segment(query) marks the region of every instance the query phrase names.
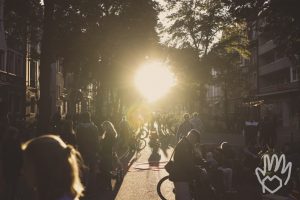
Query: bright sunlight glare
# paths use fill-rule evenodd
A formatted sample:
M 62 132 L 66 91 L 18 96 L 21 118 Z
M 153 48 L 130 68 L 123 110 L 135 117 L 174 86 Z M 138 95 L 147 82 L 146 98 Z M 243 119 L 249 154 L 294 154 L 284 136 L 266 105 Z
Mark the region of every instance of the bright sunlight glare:
M 167 94 L 171 88 L 171 87 L 175 85 L 176 81 L 173 73 L 169 70 L 167 66 L 160 62 L 149 62 L 141 67 L 137 72 L 135 76 L 135 85 L 140 93 L 150 102 L 156 101 L 157 100 Z

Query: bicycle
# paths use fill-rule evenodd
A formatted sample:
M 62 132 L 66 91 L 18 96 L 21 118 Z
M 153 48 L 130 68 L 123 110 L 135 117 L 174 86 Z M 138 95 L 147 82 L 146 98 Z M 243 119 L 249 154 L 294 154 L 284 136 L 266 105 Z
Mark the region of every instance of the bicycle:
M 168 175 L 164 177 L 158 182 L 157 186 L 157 190 L 158 196 L 159 196 L 161 200 L 167 200 L 166 195 L 163 194 L 162 188 L 163 184 L 169 180 L 169 175 Z M 201 199 L 199 193 L 196 189 L 196 181 L 193 181 L 190 186 L 191 190 L 191 192 L 192 200 L 199 200 Z M 175 189 L 176 188 L 172 189 L 172 193 L 176 193 Z M 167 191 L 163 191 L 167 193 L 169 192 Z
M 145 127 L 141 127 L 138 131 L 138 137 L 142 139 L 144 139 L 148 137 L 149 135 L 149 129 L 148 131 Z
M 158 196 L 159 196 L 161 200 L 167 200 L 165 196 L 162 191 L 162 187 L 163 183 L 165 183 L 168 179 L 169 181 L 169 175 L 166 176 L 161 179 L 160 180 L 157 185 L 157 190 Z M 172 192 L 175 193 L 175 189 L 173 189 Z
M 203 199 L 207 199 L 214 200 L 218 199 L 217 196 L 216 192 L 214 188 L 211 184 L 206 181 L 203 181 L 195 179 L 190 183 L 190 189 L 192 200 L 200 200 L 204 198 L 202 197 L 206 197 Z M 169 174 L 161 179 L 160 180 L 157 185 L 157 193 L 161 200 L 167 200 L 166 195 L 164 195 L 162 189 L 163 184 L 167 182 L 168 179 L 169 181 Z M 175 188 L 171 190 L 175 195 L 176 193 L 176 192 Z M 201 172 L 204 173 L 204 171 Z
M 138 152 L 139 152 L 145 148 L 147 143 L 146 140 L 140 137 L 138 136 L 140 135 L 135 135 L 131 137 L 130 142 L 130 149 L 135 151 Z

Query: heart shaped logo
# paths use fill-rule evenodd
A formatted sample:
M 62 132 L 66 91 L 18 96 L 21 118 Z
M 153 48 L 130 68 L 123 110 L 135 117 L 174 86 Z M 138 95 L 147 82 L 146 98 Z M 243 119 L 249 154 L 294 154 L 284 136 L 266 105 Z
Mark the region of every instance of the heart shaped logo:
M 290 179 L 291 175 L 292 167 L 292 163 L 286 161 L 286 158 L 284 154 L 282 154 L 279 156 L 276 154 L 271 155 L 265 154 L 263 157 L 263 168 L 258 167 L 255 169 L 255 173 L 257 177 L 259 182 L 262 186 L 262 192 L 266 194 L 266 191 L 273 194 L 279 190 L 283 185 L 287 185 Z M 271 177 L 267 174 L 278 174 L 279 176 L 286 177 L 286 179 L 282 179 L 275 175 Z M 270 173 L 267 172 L 272 172 Z
M 271 177 L 267 176 L 262 180 L 263 185 L 262 183 L 264 189 L 273 194 L 279 190 L 282 186 L 282 180 L 277 176 L 275 175 Z M 266 185 L 276 185 L 278 186 L 273 189 L 271 189 Z

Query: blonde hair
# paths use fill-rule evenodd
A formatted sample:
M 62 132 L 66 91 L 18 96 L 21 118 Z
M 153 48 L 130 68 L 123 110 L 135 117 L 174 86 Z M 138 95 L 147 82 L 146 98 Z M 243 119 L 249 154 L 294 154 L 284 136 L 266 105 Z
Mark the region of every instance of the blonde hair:
M 105 129 L 106 133 L 113 134 L 114 137 L 116 138 L 118 136 L 117 132 L 114 127 L 114 125 L 109 121 L 104 121 L 102 124 L 103 128 Z
M 82 194 L 84 189 L 82 184 L 80 180 L 80 173 L 79 166 L 81 161 L 81 157 L 79 153 L 70 145 L 66 145 L 58 136 L 50 135 L 45 135 L 33 139 L 29 141 L 22 145 L 22 147 L 24 154 L 24 159 L 29 162 L 32 166 L 35 174 L 37 191 L 40 199 L 47 200 L 54 200 L 66 195 L 76 199 L 83 195 Z

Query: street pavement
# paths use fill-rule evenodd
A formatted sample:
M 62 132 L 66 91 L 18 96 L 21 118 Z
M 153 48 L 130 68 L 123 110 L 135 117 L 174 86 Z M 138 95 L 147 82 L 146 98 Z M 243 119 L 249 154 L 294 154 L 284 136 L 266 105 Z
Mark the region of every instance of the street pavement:
M 160 179 L 168 174 L 163 168 L 165 164 L 169 159 L 172 152 L 172 148 L 167 149 L 164 153 L 160 148 L 159 155 L 155 154 L 152 154 L 151 149 L 148 144 L 145 149 L 140 152 L 137 156 L 137 160 L 132 164 L 124 178 L 123 182 L 115 199 L 118 200 L 159 200 L 156 189 L 157 184 Z M 173 185 L 171 182 L 167 182 L 164 186 L 164 193 L 166 193 L 169 200 L 175 199 L 172 191 Z
M 136 161 L 132 164 L 124 178 L 123 182 L 115 198 L 117 200 L 156 200 L 160 199 L 157 194 L 157 184 L 159 180 L 168 174 L 163 167 L 170 158 L 173 148 L 169 147 L 168 149 L 163 151 L 161 148 L 159 151 L 159 156 L 152 154 L 151 149 L 148 144 L 145 149 L 144 149 L 135 157 Z M 235 145 L 239 145 L 243 144 L 243 138 L 241 135 L 223 134 L 203 134 L 202 137 L 202 143 L 219 143 L 225 141 L 229 142 Z M 174 200 L 175 197 L 172 191 L 174 187 L 172 182 L 166 181 L 162 187 L 162 192 L 168 200 Z

